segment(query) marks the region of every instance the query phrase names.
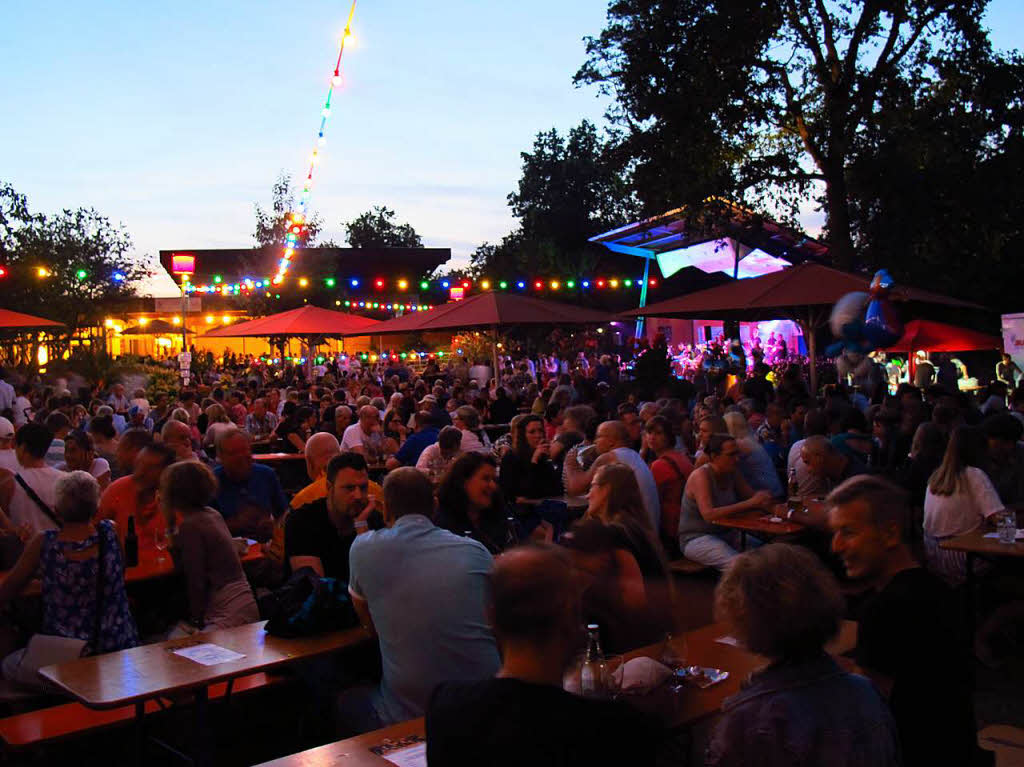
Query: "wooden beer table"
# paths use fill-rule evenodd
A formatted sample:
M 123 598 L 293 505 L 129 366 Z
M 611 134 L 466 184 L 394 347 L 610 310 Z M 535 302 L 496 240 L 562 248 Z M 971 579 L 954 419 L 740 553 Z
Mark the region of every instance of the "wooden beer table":
M 740 530 L 740 547 L 743 551 L 746 546 L 746 537 L 748 532 L 761 536 L 771 537 L 794 534 L 807 530 L 806 526 L 783 518 L 776 517 L 777 521 L 771 521 L 773 517 L 760 511 L 743 513 L 716 520 L 714 524 L 727 528 Z
M 678 695 L 674 695 L 675 703 L 667 722 L 668 730 L 687 726 L 718 713 L 725 699 L 738 692 L 743 681 L 749 674 L 767 663 L 767 659 L 753 654 L 727 641 L 728 627 L 721 623 L 714 623 L 683 635 L 687 644 L 686 664 L 713 667 L 729 671 L 727 679 L 704 690 L 686 684 Z M 369 749 L 408 738 L 425 738 L 425 723 L 422 717 L 265 763 L 262 767 L 385 767 L 393 763 Z M 843 654 L 852 651 L 856 644 L 857 624 L 851 621 L 843 621 L 838 635 L 826 648 L 833 654 Z M 660 659 L 662 644 L 656 643 L 624 655 L 625 660 L 643 656 Z
M 985 534 L 994 532 L 982 526 L 973 531 L 941 541 L 939 545 L 941 549 L 964 552 L 966 556 L 965 566 L 966 572 L 966 609 L 968 623 L 972 637 L 975 624 L 975 597 L 976 579 L 974 569 L 975 561 L 978 556 L 989 557 L 1024 557 L 1024 541 L 1018 540 L 1011 544 L 1003 544 L 996 538 L 987 538 Z
M 186 694 L 194 695 L 195 735 L 194 763 L 202 766 L 212 764 L 212 744 L 208 729 L 208 688 L 213 684 L 260 672 L 264 672 L 341 650 L 369 640 L 371 633 L 360 627 L 316 636 L 288 639 L 271 636 L 264 631 L 265 621 L 228 629 L 198 633 L 187 637 L 84 658 L 40 669 L 40 676 L 89 708 L 102 710 L 131 705 L 135 706 L 135 716 L 137 759 L 141 762 L 144 740 L 145 701 Z M 209 665 L 178 655 L 174 651 L 207 643 L 242 656 Z

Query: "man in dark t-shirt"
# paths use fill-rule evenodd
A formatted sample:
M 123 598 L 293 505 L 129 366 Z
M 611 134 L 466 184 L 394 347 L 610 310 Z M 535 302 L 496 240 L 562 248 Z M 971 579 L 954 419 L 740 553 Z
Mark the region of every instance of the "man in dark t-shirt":
M 856 661 L 888 698 L 898 728 L 906 767 L 942 764 L 970 765 L 976 750 L 972 666 L 958 601 L 941 581 L 920 567 L 902 539 L 908 509 L 903 491 L 878 477 L 861 476 L 846 481 L 828 495 L 829 523 L 833 533 L 832 549 L 842 560 L 850 578 L 872 582 L 874 590 L 859 615 Z
M 430 764 L 465 767 L 487 764 L 496 767 L 535 767 L 608 764 L 653 765 L 657 736 L 649 720 L 624 704 L 578 697 L 562 690 L 563 671 L 579 648 L 580 604 L 573 584 L 571 564 L 565 551 L 552 546 L 525 546 L 512 550 L 496 560 L 491 576 L 492 624 L 502 650 L 503 664 L 496 678 L 484 681 L 442 683 L 433 692 L 426 715 L 427 755 Z
M 346 452 L 333 457 L 328 464 L 326 472 L 326 497 L 303 506 L 291 512 L 286 523 L 285 534 L 285 561 L 290 572 L 309 566 L 322 577 L 336 578 L 347 582 L 349 578 L 349 550 L 356 535 L 368 529 L 367 519 L 376 508 L 376 502 L 368 498 L 369 481 L 365 459 L 361 454 Z

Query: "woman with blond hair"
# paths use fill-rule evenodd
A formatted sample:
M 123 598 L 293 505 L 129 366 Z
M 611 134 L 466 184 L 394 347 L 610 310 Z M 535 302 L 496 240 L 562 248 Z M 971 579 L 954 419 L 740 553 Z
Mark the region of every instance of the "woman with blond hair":
M 944 550 L 939 546 L 943 540 L 970 532 L 1004 511 L 1004 505 L 990 479 L 979 465 L 987 454 L 984 434 L 979 429 L 961 425 L 954 430 L 947 446 L 942 462 L 929 479 L 924 502 L 923 537 L 928 568 L 952 585 L 963 583 L 966 577 L 966 561 L 964 553 Z
M 740 453 L 739 470 L 746 482 L 754 491 L 765 490 L 774 498 L 781 498 L 783 494 L 782 484 L 773 462 L 770 456 L 751 431 L 744 414 L 736 412 L 728 412 L 723 418 L 729 433 L 735 440 Z
M 170 465 L 161 476 L 159 495 L 162 510 L 170 528 L 176 518 L 181 520 L 174 538 L 174 551 L 185 577 L 188 606 L 188 623 L 179 626 L 182 631 L 223 629 L 257 621 L 259 617 L 254 595 L 244 574 L 238 552 L 221 514 L 209 506 L 218 489 L 217 481 L 212 471 L 203 464 L 192 461 L 183 461 Z

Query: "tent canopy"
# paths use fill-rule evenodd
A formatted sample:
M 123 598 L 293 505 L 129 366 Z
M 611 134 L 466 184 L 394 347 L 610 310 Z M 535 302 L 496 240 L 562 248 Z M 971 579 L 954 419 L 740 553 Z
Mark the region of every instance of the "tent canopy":
M 1003 345 L 1000 337 L 935 321 L 923 320 L 914 320 L 906 324 L 903 335 L 897 343 L 886 350 L 890 351 L 910 353 L 919 350 L 934 352 L 956 352 L 977 350 L 998 349 Z
M 65 324 L 47 319 L 5 309 L 0 309 L 0 330 L 15 329 L 23 330 L 55 328 L 65 328 Z
M 615 315 L 584 308 L 571 304 L 506 293 L 485 292 L 460 301 L 437 306 L 427 311 L 408 314 L 379 324 L 371 330 L 373 335 L 408 333 L 475 328 L 494 328 L 508 325 L 525 324 L 602 324 L 617 320 Z M 353 332 L 346 335 L 359 335 Z
M 273 315 L 216 329 L 203 336 L 209 338 L 289 336 L 294 337 L 335 336 L 340 337 L 376 334 L 375 328 L 385 323 L 370 318 L 325 309 L 308 305 L 296 309 Z
M 813 263 L 805 263 L 759 277 L 737 280 L 723 285 L 660 302 L 624 313 L 628 316 L 647 316 L 684 318 L 729 319 L 752 321 L 783 318 L 794 319 L 809 309 L 827 310 L 848 292 L 868 291 L 872 277 L 850 273 Z M 978 305 L 918 289 L 897 284 L 892 293 L 893 300 L 937 304 L 956 307 L 980 309 Z M 828 312 L 817 311 L 813 313 L 823 319 L 815 325 L 824 324 Z

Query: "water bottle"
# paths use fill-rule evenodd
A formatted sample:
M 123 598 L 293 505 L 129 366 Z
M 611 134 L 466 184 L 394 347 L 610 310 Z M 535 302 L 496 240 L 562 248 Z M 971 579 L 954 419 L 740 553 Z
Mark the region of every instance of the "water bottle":
M 1005 544 L 1014 544 L 1016 540 L 1017 527 L 1016 526 L 1016 513 L 1011 510 L 1004 510 L 999 516 L 997 520 L 997 529 L 999 542 Z
M 588 643 L 580 673 L 580 692 L 585 697 L 597 697 L 601 695 L 603 690 L 604 656 L 600 641 L 598 624 L 587 624 Z
M 131 567 L 138 566 L 139 562 L 138 539 L 136 531 L 134 516 L 129 516 L 127 526 L 124 542 L 125 554 L 125 567 Z

